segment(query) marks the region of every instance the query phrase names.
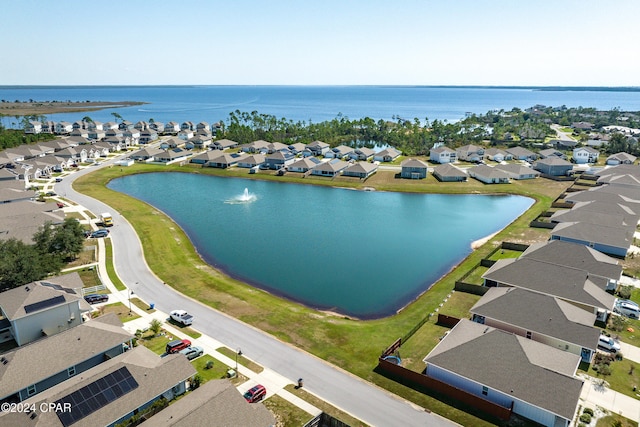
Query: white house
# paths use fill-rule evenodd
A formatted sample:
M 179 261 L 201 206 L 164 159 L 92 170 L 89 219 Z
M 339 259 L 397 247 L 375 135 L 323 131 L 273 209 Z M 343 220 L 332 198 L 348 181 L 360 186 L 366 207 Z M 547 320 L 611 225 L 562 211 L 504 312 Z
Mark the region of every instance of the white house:
M 576 164 L 580 164 L 593 163 L 597 162 L 599 155 L 599 151 L 591 147 L 578 147 L 573 150 L 573 159 Z

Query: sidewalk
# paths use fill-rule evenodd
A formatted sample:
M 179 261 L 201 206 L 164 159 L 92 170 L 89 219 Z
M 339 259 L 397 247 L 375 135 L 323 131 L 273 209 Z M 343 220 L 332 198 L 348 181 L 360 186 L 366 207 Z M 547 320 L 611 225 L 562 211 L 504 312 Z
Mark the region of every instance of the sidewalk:
M 148 329 L 152 320 L 157 318 L 162 324 L 164 330 L 174 337 L 189 339 L 195 345 L 202 347 L 206 353 L 227 366 L 235 369 L 236 361 L 218 352 L 217 349 L 225 346 L 213 338 L 203 334 L 198 339 L 193 339 L 182 333 L 167 321 L 169 315 L 158 310 L 151 313 L 139 308 L 135 304 L 131 304 L 131 310 L 141 317 L 124 323 L 124 328 L 133 334 L 138 330 Z M 276 394 L 301 409 L 313 416 L 319 415 L 323 411 L 283 389 L 286 386 L 292 384 L 290 380 L 263 366 L 263 372 L 256 373 L 242 365 L 238 364 L 238 372 L 249 379 L 237 387 L 238 391 L 242 394 L 255 385 L 260 384 L 264 385 L 267 390 L 267 398 Z M 105 244 L 103 239 L 98 239 L 98 273 L 102 282 L 110 291 L 109 300 L 106 304 L 119 302 L 129 307 L 129 290 L 118 291 L 106 273 Z
M 583 406 L 588 407 L 594 410 L 599 407 L 611 412 L 621 415 L 631 420 L 636 421 L 640 420 L 640 394 L 637 394 L 638 400 L 626 395 L 613 391 L 606 386 L 600 385 L 601 380 L 585 375 L 584 376 L 585 380 L 580 397 L 580 401 Z

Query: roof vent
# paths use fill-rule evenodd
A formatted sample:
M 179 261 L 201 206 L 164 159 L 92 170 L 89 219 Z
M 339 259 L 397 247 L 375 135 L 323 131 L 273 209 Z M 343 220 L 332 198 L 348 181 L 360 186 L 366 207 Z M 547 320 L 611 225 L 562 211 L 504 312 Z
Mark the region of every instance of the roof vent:
M 29 286 L 26 286 L 25 289 L 28 293 L 30 290 Z

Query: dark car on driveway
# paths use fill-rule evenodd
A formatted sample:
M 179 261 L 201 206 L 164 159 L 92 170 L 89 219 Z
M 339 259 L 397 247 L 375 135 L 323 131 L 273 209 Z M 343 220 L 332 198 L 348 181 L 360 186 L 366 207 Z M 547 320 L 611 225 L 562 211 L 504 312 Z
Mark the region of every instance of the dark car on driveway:
M 84 296 L 85 301 L 89 303 L 90 304 L 106 302 L 108 301 L 108 295 L 104 294 L 89 294 Z
M 266 388 L 262 385 L 258 384 L 250 389 L 243 395 L 246 401 L 250 403 L 254 403 L 263 400 L 266 395 Z

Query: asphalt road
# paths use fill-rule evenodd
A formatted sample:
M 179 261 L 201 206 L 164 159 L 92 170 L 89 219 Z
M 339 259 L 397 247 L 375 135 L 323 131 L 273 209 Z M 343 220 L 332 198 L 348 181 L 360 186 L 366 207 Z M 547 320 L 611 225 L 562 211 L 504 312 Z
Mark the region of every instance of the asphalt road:
M 94 213 L 110 212 L 114 218 L 114 226 L 110 228 L 114 255 L 114 263 L 118 275 L 133 292 L 149 303 L 155 303 L 157 309 L 166 312 L 176 309 L 184 309 L 195 316 L 194 326 L 203 333 L 223 343 L 231 349 L 241 348 L 244 355 L 255 362 L 272 370 L 295 383 L 299 377 L 304 378 L 304 389 L 372 426 L 451 426 L 456 424 L 444 418 L 428 413 L 423 409 L 320 359 L 285 343 L 251 326 L 201 304 L 177 292 L 156 277 L 146 264 L 138 237 L 127 220 L 106 204 L 76 192 L 72 189 L 72 182 L 77 178 L 107 165 L 114 160 L 110 160 L 97 167 L 89 167 L 66 177 L 54 187 L 58 194 L 82 205 Z M 377 361 L 371 360 L 372 369 Z

